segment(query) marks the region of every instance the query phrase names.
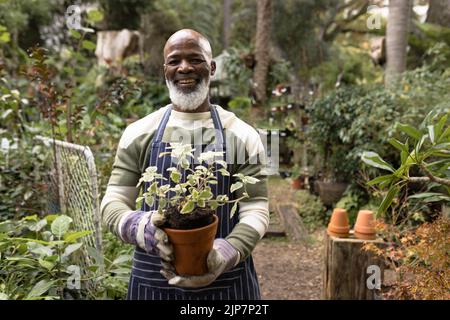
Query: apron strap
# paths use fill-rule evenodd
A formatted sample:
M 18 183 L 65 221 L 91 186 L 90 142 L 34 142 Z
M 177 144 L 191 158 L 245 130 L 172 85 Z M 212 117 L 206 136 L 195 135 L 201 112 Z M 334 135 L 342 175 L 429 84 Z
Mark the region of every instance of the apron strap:
M 155 137 L 152 142 L 153 144 L 161 142 L 165 129 L 166 126 L 170 117 L 171 112 L 172 108 L 172 105 L 170 104 L 167 109 L 163 116 L 163 117 L 158 127 Z
M 221 121 L 216 108 L 215 105 L 211 105 L 210 112 L 211 110 L 211 115 L 215 129 L 216 129 L 216 145 L 220 146 L 222 149 L 224 145 L 224 132 Z

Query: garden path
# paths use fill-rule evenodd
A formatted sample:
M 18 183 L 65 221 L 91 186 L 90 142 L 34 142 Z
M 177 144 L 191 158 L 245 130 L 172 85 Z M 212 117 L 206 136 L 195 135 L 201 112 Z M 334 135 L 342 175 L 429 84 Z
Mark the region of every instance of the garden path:
M 253 255 L 258 276 L 261 288 L 262 299 L 281 300 L 308 300 L 321 299 L 323 260 L 323 242 L 324 230 L 322 229 L 308 235 L 306 241 L 298 242 L 294 242 L 285 237 L 266 237 L 260 241 L 254 251 Z M 270 179 L 269 184 L 269 201 L 272 213 L 272 206 L 276 203 L 294 201 L 294 193 L 288 180 L 276 179 Z M 279 220 L 275 213 L 271 215 L 271 227 L 278 227 Z

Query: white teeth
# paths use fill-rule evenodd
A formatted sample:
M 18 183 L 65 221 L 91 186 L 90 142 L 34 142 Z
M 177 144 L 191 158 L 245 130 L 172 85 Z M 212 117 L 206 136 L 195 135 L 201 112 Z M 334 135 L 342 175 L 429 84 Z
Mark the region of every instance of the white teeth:
M 195 80 L 191 79 L 182 79 L 184 80 L 179 80 L 179 83 L 182 84 L 190 84 L 195 82 Z

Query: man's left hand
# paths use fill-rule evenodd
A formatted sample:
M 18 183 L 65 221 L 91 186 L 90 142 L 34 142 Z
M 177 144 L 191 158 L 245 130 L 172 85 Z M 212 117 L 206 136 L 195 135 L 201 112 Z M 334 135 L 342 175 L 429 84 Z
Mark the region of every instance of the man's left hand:
M 192 288 L 203 287 L 208 285 L 215 281 L 221 274 L 235 266 L 238 261 L 239 253 L 229 242 L 224 239 L 216 239 L 214 242 L 213 248 L 209 253 L 207 259 L 208 273 L 200 276 L 185 276 L 177 275 L 175 270 L 171 264 L 163 261 L 163 268 L 160 273 L 169 280 L 169 284 L 180 287 Z

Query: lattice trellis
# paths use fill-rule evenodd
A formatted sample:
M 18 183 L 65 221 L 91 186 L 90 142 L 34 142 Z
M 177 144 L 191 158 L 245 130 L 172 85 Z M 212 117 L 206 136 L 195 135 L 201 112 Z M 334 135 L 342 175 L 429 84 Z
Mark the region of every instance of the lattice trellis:
M 58 212 L 70 216 L 73 220 L 73 226 L 76 231 L 89 230 L 93 233 L 82 238 L 84 245 L 82 248 L 83 254 L 79 262 L 85 268 L 96 264 L 88 253 L 88 247 L 94 247 L 101 255 L 102 249 L 102 242 L 99 203 L 99 196 L 97 180 L 97 173 L 93 154 L 88 146 L 83 146 L 39 136 L 36 138 L 44 143 L 47 147 L 54 149 L 55 153 L 50 168 L 49 183 L 48 206 L 49 212 Z

